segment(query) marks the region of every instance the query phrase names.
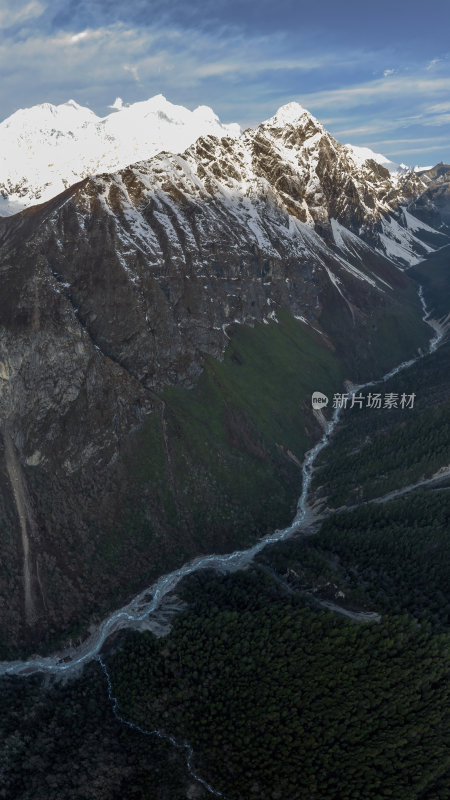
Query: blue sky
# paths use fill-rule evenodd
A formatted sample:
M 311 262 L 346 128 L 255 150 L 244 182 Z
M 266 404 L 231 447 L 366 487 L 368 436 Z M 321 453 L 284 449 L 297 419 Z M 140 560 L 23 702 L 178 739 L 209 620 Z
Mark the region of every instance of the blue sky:
M 372 3 L 361 0 L 257 0 L 191 0 L 190 4 L 177 0 L 19 0 L 0 0 L 0 119 L 19 108 L 47 101 L 60 104 L 71 97 L 104 116 L 117 95 L 131 103 L 161 92 L 171 101 L 192 108 L 200 104 L 211 105 L 224 122 L 236 121 L 247 128 L 272 115 L 280 105 L 295 99 L 316 115 L 340 142 L 367 145 L 399 162 L 427 164 L 450 160 L 450 3 L 446 0 L 378 0 Z

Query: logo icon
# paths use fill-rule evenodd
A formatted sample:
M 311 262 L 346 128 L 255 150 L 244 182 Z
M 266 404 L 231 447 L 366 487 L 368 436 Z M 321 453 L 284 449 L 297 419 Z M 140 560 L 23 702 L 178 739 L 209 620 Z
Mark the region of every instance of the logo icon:
M 319 409 L 326 406 L 328 404 L 329 400 L 327 396 L 321 392 L 315 391 L 312 395 L 312 407 L 315 409 Z

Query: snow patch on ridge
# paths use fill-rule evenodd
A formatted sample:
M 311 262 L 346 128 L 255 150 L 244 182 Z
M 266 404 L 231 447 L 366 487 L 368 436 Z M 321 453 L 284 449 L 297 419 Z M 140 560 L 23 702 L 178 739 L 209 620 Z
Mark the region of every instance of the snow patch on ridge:
M 400 226 L 398 222 L 389 216 L 380 220 L 382 229 L 382 233 L 380 233 L 380 241 L 387 255 L 394 260 L 399 260 L 409 266 L 413 266 L 421 261 L 426 253 L 433 252 L 434 249 L 417 238 L 408 230 Z
M 435 229 L 423 222 L 410 213 L 405 207 L 401 207 L 401 211 L 405 221 L 408 230 L 417 232 L 418 231 L 423 231 L 427 232 L 436 233 Z
M 369 147 L 357 146 L 350 144 L 343 145 L 355 164 L 360 167 L 368 160 L 372 160 L 386 168 L 392 174 L 403 173 L 409 171 L 409 168 L 402 164 L 398 164 L 392 161 L 380 153 L 373 152 Z

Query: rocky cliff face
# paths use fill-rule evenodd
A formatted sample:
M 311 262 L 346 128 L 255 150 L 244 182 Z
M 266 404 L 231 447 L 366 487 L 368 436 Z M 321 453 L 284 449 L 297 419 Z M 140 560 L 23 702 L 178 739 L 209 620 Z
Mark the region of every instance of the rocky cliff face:
M 50 202 L 0 221 L 0 410 L 3 444 L 0 483 L 0 513 L 4 559 L 0 585 L 0 623 L 9 646 L 12 638 L 35 643 L 106 608 L 120 585 L 119 597 L 171 562 L 208 547 L 225 547 L 271 524 L 277 514 L 289 514 L 298 488 L 298 459 L 319 430 L 310 412 L 300 406 L 317 379 L 344 365 L 344 377 L 356 378 L 388 366 L 424 342 L 426 336 L 409 281 L 400 267 L 420 259 L 446 237 L 407 211 L 424 187 L 417 175 L 392 178 L 386 169 L 370 160 L 360 165 L 302 108 L 292 103 L 267 122 L 237 139 L 201 138 L 181 156 L 164 153 L 115 173 L 84 180 Z M 274 373 L 283 364 L 276 380 L 293 380 L 292 371 L 305 369 L 312 380 L 298 388 L 299 400 L 285 423 L 283 400 L 271 398 L 271 375 L 265 376 L 257 410 L 247 399 L 265 366 L 251 372 L 253 343 L 235 338 L 243 325 L 261 342 L 261 323 L 274 333 L 261 344 Z M 237 499 L 236 470 L 254 466 L 276 500 L 258 517 L 261 495 Z M 223 373 L 211 367 L 231 351 L 230 362 Z M 303 432 L 294 449 L 288 444 L 300 424 Z M 216 514 L 205 514 L 205 500 Z
M 450 224 L 450 165 L 441 163 L 431 169 L 420 173 L 420 177 L 425 185 L 425 189 L 413 203 L 412 210 L 423 219 L 438 228 L 444 225 L 447 229 Z

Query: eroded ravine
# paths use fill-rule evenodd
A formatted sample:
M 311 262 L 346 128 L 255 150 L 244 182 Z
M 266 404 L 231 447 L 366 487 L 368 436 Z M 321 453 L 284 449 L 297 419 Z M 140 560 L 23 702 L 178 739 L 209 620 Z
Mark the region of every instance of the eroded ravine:
M 29 533 L 35 526 L 27 489 L 20 462 L 12 439 L 8 431 L 4 430 L 3 435 L 6 467 L 12 490 L 20 526 L 23 561 L 22 574 L 23 578 L 25 619 L 28 624 L 32 624 L 36 618 L 36 609 L 33 595 L 31 558 Z

